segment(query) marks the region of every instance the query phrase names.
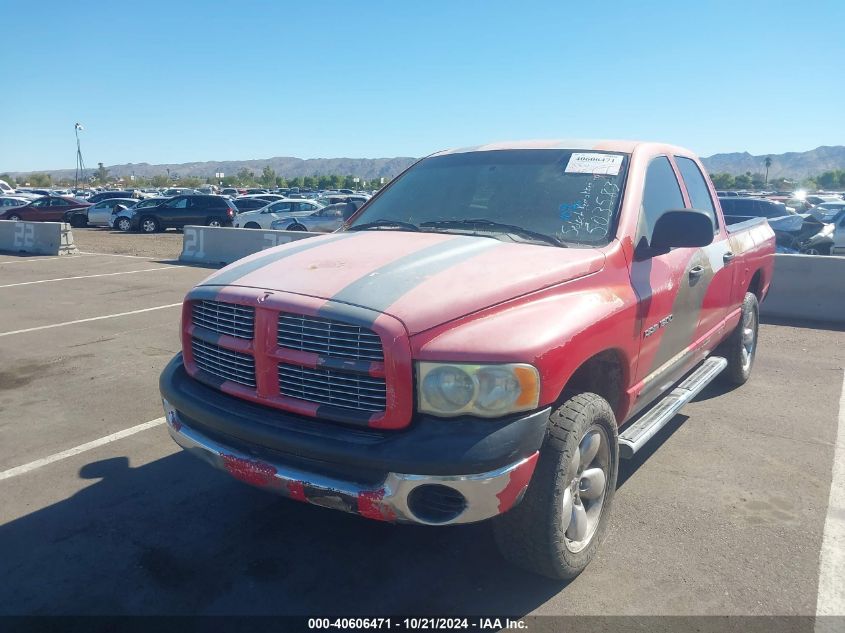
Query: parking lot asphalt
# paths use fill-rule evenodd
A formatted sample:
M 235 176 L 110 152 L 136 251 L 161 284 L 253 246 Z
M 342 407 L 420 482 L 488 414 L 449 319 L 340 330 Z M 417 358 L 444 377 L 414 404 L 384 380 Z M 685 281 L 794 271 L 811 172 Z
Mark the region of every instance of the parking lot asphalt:
M 48 259 L 0 255 L 0 569 L 0 614 L 382 614 L 386 613 L 481 614 L 815 614 L 822 535 L 827 511 L 845 361 L 845 332 L 827 329 L 764 324 L 754 375 L 747 385 L 731 392 L 712 385 L 671 422 L 633 461 L 623 462 L 608 535 L 595 561 L 570 584 L 535 577 L 509 566 L 497 556 L 488 524 L 440 528 L 387 525 L 282 499 L 240 484 L 180 451 L 166 434 L 157 387 L 158 374 L 178 348 L 179 303 L 185 292 L 211 271 L 157 258 L 117 257 L 103 254 Z M 113 434 L 149 422 L 143 430 L 116 439 Z M 93 442 L 86 450 L 58 459 L 62 451 Z

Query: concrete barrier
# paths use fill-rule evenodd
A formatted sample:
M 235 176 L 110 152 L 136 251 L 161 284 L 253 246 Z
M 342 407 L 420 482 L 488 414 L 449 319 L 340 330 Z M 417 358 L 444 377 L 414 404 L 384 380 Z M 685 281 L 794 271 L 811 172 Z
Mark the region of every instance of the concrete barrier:
M 32 222 L 0 220 L 0 251 L 45 255 L 62 255 L 75 254 L 77 250 L 74 242 L 72 232 L 68 224 L 55 222 Z
M 783 254 L 776 254 L 775 259 L 775 267 L 769 293 L 761 307 L 761 313 L 765 316 L 823 322 L 845 323 L 845 257 Z
M 185 262 L 224 265 L 265 249 L 270 248 L 293 241 L 314 237 L 321 234 L 297 231 L 284 231 L 222 227 L 186 226 L 183 230 L 183 248 L 179 260 Z

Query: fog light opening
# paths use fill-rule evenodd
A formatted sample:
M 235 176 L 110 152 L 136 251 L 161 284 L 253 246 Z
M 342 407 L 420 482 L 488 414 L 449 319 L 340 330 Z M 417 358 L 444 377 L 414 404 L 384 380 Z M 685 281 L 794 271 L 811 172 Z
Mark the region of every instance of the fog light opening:
M 430 523 L 446 523 L 458 517 L 467 508 L 467 501 L 463 494 L 455 489 L 444 485 L 436 484 L 423 484 L 413 489 L 409 494 L 407 500 L 408 508 L 419 520 Z

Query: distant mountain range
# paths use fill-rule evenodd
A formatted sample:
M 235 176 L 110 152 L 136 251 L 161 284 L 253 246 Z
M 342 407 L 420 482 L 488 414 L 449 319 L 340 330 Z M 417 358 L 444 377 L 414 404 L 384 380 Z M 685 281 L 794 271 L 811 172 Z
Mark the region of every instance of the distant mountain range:
M 748 173 L 765 173 L 765 160 L 768 156 L 773 160 L 768 174 L 771 179 L 783 177 L 801 179 L 835 169 L 845 169 L 845 146 L 822 146 L 813 150 L 802 152 L 789 152 L 781 154 L 752 155 L 747 152 L 737 153 L 719 153 L 702 160 L 709 173 L 729 173 L 733 175 Z
M 145 163 L 114 165 L 107 166 L 110 175 L 121 177 L 131 176 L 148 177 L 168 174 L 183 177 L 195 176 L 205 178 L 220 172 L 235 176 L 243 167 L 259 175 L 266 165 L 278 174 L 285 177 L 331 175 L 353 175 L 366 180 L 395 177 L 417 159 L 408 157 L 366 159 L 360 158 L 301 159 L 292 157 L 273 157 L 275 158 L 237 161 L 216 161 L 153 165 Z M 721 153 L 702 159 L 710 173 L 726 172 L 734 175 L 749 172 L 765 172 L 764 160 L 768 156 L 773 160 L 769 172 L 769 178 L 803 178 L 834 169 L 845 169 L 845 146 L 822 146 L 806 152 L 790 152 L 782 154 L 752 155 L 746 152 L 738 153 Z M 74 169 L 41 171 L 50 174 L 54 180 L 74 177 Z M 15 176 L 34 172 L 10 172 Z

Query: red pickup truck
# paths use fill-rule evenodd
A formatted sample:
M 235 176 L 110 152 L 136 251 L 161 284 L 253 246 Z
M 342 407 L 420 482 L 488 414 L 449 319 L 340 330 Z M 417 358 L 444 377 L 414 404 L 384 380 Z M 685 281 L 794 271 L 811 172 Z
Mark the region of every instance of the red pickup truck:
M 443 525 L 490 519 L 504 557 L 534 572 L 557 578 L 574 578 L 594 556 L 604 533 L 616 483 L 619 459 L 633 455 L 692 398 L 716 376 L 738 386 L 749 378 L 757 346 L 758 304 L 767 293 L 773 270 L 775 236 L 763 218 L 727 227 L 715 192 L 698 159 L 688 149 L 656 143 L 542 141 L 492 145 L 442 152 L 420 160 L 371 199 L 339 232 L 294 242 L 247 257 L 215 273 L 187 294 L 182 315 L 183 350 L 165 369 L 159 382 L 171 436 L 179 445 L 244 482 L 299 500 L 383 521 Z

